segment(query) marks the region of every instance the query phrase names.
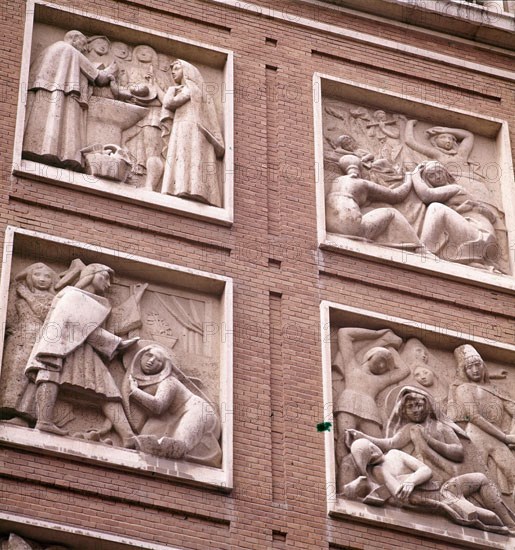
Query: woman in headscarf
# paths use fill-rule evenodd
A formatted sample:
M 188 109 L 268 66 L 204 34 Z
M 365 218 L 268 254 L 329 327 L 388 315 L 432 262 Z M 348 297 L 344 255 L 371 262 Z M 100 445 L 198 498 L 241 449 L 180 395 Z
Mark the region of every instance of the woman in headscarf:
M 129 420 L 134 430 L 138 434 L 135 438 L 136 448 L 146 453 L 173 459 L 182 459 L 220 468 L 222 453 L 219 442 L 221 432 L 220 421 L 214 407 L 195 384 L 178 368 L 170 351 L 155 342 L 144 341 L 139 343 L 139 350 L 134 354 L 130 352 L 124 360 L 128 367 L 122 391 Z
M 429 466 L 438 480 L 444 481 L 458 474 L 458 464 L 464 461 L 464 450 L 463 445 L 457 435 L 468 439 L 466 433 L 457 425 L 447 418 L 436 405 L 431 395 L 423 389 L 405 385 L 399 393 L 393 410 L 388 421 L 386 429 L 386 438 L 374 438 L 355 430 L 347 430 L 348 445 L 353 440 L 364 437 L 375 444 L 385 452 L 392 449 L 404 450 Z
M 175 83 L 166 93 L 163 100 L 163 137 L 166 141 L 169 134 L 162 188 L 161 192 L 217 206 L 222 206 L 221 180 L 219 172 L 219 160 L 224 156 L 225 147 L 213 100 L 205 91 L 205 82 L 198 69 L 186 61 L 176 59 L 171 66 L 171 75 Z M 170 132 L 168 132 L 170 118 L 173 118 Z

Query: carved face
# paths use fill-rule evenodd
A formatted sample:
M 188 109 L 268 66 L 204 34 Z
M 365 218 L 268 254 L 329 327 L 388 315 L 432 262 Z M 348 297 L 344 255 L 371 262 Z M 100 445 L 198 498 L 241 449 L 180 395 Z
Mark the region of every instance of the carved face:
M 447 133 L 443 133 L 436 136 L 434 141 L 437 146 L 438 147 L 446 151 L 450 151 L 454 149 L 456 145 L 456 138 L 451 134 Z
M 353 151 L 357 148 L 357 144 L 355 140 L 350 136 L 344 136 L 346 135 L 339 137 L 339 146 L 344 149 L 351 151 Z
M 34 289 L 41 290 L 47 290 L 51 288 L 52 282 L 52 276 L 51 272 L 48 268 L 44 267 L 36 268 L 32 273 L 32 284 Z
M 434 187 L 438 187 L 446 184 L 448 180 L 447 177 L 447 173 L 444 167 L 435 163 L 424 171 L 424 178 L 430 185 Z
M 105 55 L 108 53 L 109 49 L 109 43 L 103 38 L 98 38 L 91 42 L 90 47 L 92 51 L 101 56 Z
M 403 409 L 404 414 L 409 421 L 417 423 L 421 423 L 426 419 L 429 412 L 427 402 L 425 398 L 421 396 L 415 394 L 411 394 L 406 398 Z
M 425 387 L 431 387 L 434 383 L 434 373 L 429 369 L 422 367 L 418 367 L 414 372 L 414 376 L 418 383 Z
M 124 60 L 128 58 L 130 52 L 129 48 L 126 44 L 119 42 L 115 42 L 117 43 L 113 43 L 111 47 L 113 55 L 118 58 Z
M 176 62 L 172 64 L 171 69 L 171 74 L 173 79 L 176 83 L 180 83 L 182 81 L 183 77 L 183 70 L 182 65 L 180 62 Z
M 375 375 L 383 374 L 389 370 L 389 366 L 390 352 L 387 350 L 383 350 L 374 354 L 368 361 L 368 366 L 371 373 Z
M 94 274 L 91 284 L 94 290 L 95 294 L 104 295 L 110 287 L 111 283 L 110 276 L 107 271 L 101 271 Z
M 142 46 L 137 49 L 137 57 L 138 61 L 145 63 L 149 63 L 152 61 L 153 55 L 153 51 L 150 47 L 146 46 Z
M 163 368 L 165 360 L 163 353 L 157 348 L 152 348 L 143 354 L 141 361 L 141 368 L 144 373 L 150 375 L 159 373 Z
M 374 113 L 376 120 L 380 121 L 384 121 L 386 118 L 386 113 L 384 112 L 385 111 L 379 110 Z
M 420 346 L 416 346 L 414 350 L 415 359 L 426 364 L 428 363 L 428 355 L 427 351 L 424 347 Z
M 483 379 L 485 366 L 481 358 L 477 357 L 469 361 L 465 366 L 465 374 L 467 375 L 468 379 L 474 382 L 481 382 Z

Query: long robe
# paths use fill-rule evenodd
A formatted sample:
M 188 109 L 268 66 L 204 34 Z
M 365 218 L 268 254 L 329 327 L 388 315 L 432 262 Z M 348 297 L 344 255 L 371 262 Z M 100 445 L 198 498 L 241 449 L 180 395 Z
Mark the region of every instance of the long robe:
M 202 92 L 205 84 L 198 70 L 189 63 L 181 61 L 184 76 L 180 87 L 170 87 L 164 97 L 164 120 L 170 117 L 170 111 L 174 112 L 172 126 L 166 154 L 166 162 L 162 188 L 162 193 L 180 196 L 221 207 L 222 202 L 218 172 L 218 163 L 214 146 L 206 137 L 201 128 L 223 147 L 223 142 L 214 107 L 210 98 Z M 165 109 L 170 101 L 181 104 L 171 109 Z
M 81 149 L 86 146 L 86 121 L 89 91 L 88 84 L 97 78 L 99 71 L 85 56 L 66 41 L 58 41 L 43 50 L 31 66 L 28 89 L 25 130 L 22 156 L 28 159 L 81 171 L 82 167 Z

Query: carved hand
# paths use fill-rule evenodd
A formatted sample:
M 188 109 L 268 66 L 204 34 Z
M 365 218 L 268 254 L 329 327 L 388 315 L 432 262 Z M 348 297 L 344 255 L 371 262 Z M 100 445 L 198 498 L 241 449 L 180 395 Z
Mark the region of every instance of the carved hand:
M 129 376 L 129 388 L 130 394 L 134 393 L 135 391 L 139 389 L 137 381 L 131 376 Z
M 410 496 L 414 489 L 415 485 L 413 482 L 404 482 L 399 488 L 396 492 L 396 497 L 403 501 L 409 500 L 409 496 Z
M 507 434 L 505 437 L 505 443 L 511 448 L 515 447 L 515 434 Z

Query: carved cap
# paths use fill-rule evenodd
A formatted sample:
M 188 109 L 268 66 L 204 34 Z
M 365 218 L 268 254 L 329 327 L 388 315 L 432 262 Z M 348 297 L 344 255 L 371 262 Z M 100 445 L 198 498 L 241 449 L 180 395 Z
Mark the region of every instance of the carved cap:
M 478 352 L 473 346 L 469 344 L 464 345 L 460 346 L 454 350 L 454 354 L 459 368 L 465 366 L 474 360 L 479 359 L 482 361 L 482 357 Z

